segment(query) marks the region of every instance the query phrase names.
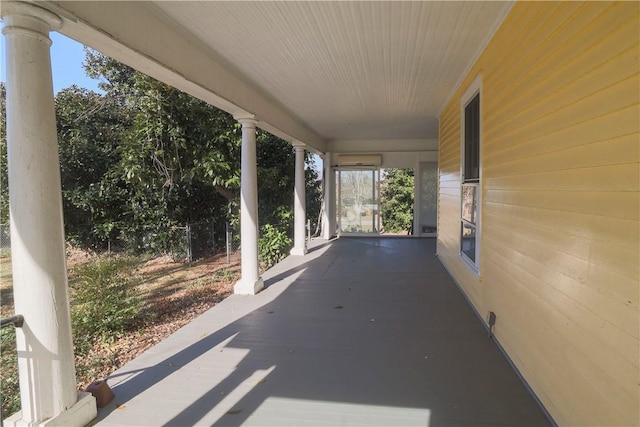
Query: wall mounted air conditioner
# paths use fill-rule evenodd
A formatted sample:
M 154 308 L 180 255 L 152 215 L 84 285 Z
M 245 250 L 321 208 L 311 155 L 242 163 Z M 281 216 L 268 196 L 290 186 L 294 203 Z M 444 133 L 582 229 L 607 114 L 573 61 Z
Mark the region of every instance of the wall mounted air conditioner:
M 352 154 L 348 155 L 339 155 L 337 161 L 339 166 L 380 166 L 382 163 L 382 155 L 378 154 Z

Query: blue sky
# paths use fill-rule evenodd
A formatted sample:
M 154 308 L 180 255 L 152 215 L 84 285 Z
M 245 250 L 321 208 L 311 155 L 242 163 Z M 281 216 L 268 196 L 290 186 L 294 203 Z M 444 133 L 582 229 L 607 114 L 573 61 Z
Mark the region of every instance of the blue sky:
M 54 91 L 56 93 L 62 89 L 75 84 L 81 87 L 98 91 L 97 85 L 99 81 L 87 77 L 83 68 L 85 57 L 83 46 L 77 42 L 59 33 L 54 32 L 50 34 L 52 40 L 51 55 L 53 79 Z
M 52 41 L 51 54 L 54 94 L 65 88 L 75 84 L 81 87 L 97 91 L 98 80 L 92 79 L 86 76 L 82 65 L 85 58 L 83 46 L 75 41 L 57 32 L 53 32 L 49 34 Z M 4 37 L 0 37 L 2 40 L 1 48 L 2 52 L 1 58 L 2 64 L 0 71 L 0 80 L 6 83 L 6 72 L 4 64 L 5 60 L 5 44 Z

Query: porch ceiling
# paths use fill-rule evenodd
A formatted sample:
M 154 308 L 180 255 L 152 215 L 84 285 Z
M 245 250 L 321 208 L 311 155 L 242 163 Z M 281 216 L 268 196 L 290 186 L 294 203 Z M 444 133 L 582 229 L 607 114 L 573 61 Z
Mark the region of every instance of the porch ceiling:
M 76 2 L 58 2 L 81 22 L 167 68 L 180 73 L 186 79 L 222 98 L 224 102 L 211 102 L 228 110 L 237 108 L 256 115 L 268 125 L 290 139 L 296 139 L 322 150 L 325 142 L 351 140 L 411 140 L 437 138 L 439 111 L 511 7 L 510 2 L 204 2 L 153 1 L 144 4 L 147 21 L 151 15 L 178 36 L 199 47 L 198 53 L 235 78 L 235 82 L 221 82 L 229 86 L 245 85 L 262 98 L 261 102 L 252 102 L 252 97 L 207 84 L 196 76 L 203 63 L 186 56 L 181 59 L 194 65 L 181 69 L 154 54 L 152 44 L 163 43 L 157 32 L 139 30 L 136 37 L 144 39 L 138 45 L 107 20 L 97 16 L 105 5 L 84 8 Z M 61 31 L 100 50 L 103 44 L 76 27 Z M 107 2 L 112 18 L 132 16 L 131 3 Z M 270 106 L 283 113 L 279 116 L 268 112 Z M 107 48 L 108 54 L 118 53 L 118 49 Z M 137 25 L 146 25 L 140 19 Z

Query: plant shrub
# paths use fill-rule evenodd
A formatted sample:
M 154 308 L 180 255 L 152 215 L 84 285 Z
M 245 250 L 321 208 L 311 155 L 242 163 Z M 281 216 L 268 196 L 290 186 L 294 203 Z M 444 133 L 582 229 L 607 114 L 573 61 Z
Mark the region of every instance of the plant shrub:
M 93 261 L 75 267 L 72 272 L 73 278 L 70 282 L 72 305 L 71 316 L 77 354 L 83 355 L 95 339 L 109 340 L 115 338 L 121 333 L 133 327 L 142 306 L 142 301 L 131 282 L 132 262 L 126 258 L 112 257 L 101 257 Z
M 4 417 L 9 416 L 20 410 L 20 400 L 18 378 L 18 371 L 15 330 L 12 326 L 0 330 L 0 362 L 2 367 L 1 372 L 0 391 L 2 398 L 2 413 Z
M 285 257 L 291 246 L 292 242 L 285 231 L 280 230 L 270 224 L 262 225 L 259 241 L 259 256 L 260 260 L 263 264 L 265 269 L 268 269 Z

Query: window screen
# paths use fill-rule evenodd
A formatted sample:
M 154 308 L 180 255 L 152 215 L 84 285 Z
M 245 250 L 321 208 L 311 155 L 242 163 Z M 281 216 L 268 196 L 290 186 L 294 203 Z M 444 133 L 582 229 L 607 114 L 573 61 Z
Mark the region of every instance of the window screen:
M 464 154 L 464 182 L 479 182 L 479 159 L 480 155 L 479 151 L 480 141 L 480 94 L 476 94 L 473 98 L 465 107 L 465 119 Z

